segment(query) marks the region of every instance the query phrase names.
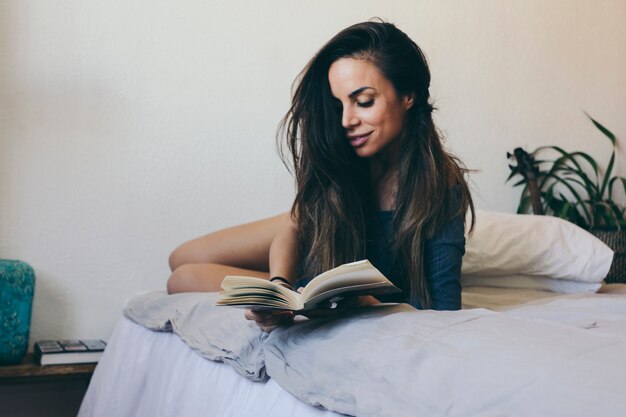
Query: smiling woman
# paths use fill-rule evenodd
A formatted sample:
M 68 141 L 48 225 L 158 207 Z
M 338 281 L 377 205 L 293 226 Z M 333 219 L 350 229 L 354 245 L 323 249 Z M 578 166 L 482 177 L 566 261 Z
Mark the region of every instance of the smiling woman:
M 383 158 L 390 161 L 397 158 L 399 154 L 399 141 L 395 141 L 402 131 L 406 112 L 413 106 L 413 97 L 408 95 L 398 96 L 391 82 L 382 75 L 374 65 L 365 59 L 349 58 L 341 58 L 333 63 L 330 67 L 328 76 L 332 93 L 340 103 L 342 111 L 341 123 L 345 130 L 351 146 L 355 148 L 356 154 L 361 157 Z
M 284 134 L 296 177 L 297 193 L 291 213 L 210 234 L 182 245 L 171 256 L 172 275 L 168 283 L 169 292 L 216 290 L 225 274 L 238 273 L 266 278 L 273 277 L 287 286 L 300 286 L 318 274 L 341 264 L 367 258 L 403 291 L 400 295 L 377 300 L 370 297 L 359 300 L 361 305 L 380 301 L 407 302 L 419 308 L 459 309 L 461 305 L 460 270 L 464 248 L 465 212 L 473 207 L 462 164 L 445 150 L 432 118 L 432 106 L 429 102 L 430 72 L 423 52 L 405 33 L 389 23 L 369 21 L 348 27 L 331 39 L 309 62 L 300 75 L 290 109 L 279 127 L 279 138 Z M 268 331 L 292 319 L 292 315 L 277 315 L 247 311 L 246 316 Z

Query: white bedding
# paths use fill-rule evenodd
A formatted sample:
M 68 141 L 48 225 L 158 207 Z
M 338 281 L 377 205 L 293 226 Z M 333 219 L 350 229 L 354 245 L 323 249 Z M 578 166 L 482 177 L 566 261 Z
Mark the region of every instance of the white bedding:
M 204 359 L 190 348 L 175 334 L 151 331 L 123 317 L 115 329 L 93 376 L 79 413 L 80 417 L 233 417 L 251 416 L 258 417 L 313 417 L 338 416 L 338 414 L 308 405 L 284 391 L 276 382 L 271 379 L 265 383 L 255 382 L 242 377 L 230 366 Z
M 456 357 L 439 355 L 440 347 L 430 344 L 424 348 L 432 352 L 419 359 L 421 368 L 407 388 L 407 392 L 422 395 L 409 398 L 417 412 L 445 400 L 442 409 L 431 409 L 431 415 L 583 415 L 591 409 L 595 415 L 620 416 L 626 415 L 626 401 L 621 393 L 626 383 L 626 285 L 607 286 L 604 294 L 589 294 L 557 297 L 545 292 L 472 289 L 464 293 L 464 305 L 492 305 L 498 313 L 460 311 L 458 316 L 476 314 L 476 321 L 459 321 L 462 333 L 445 333 L 446 338 L 455 338 L 461 349 L 454 349 Z M 267 382 L 253 382 L 242 377 L 227 365 L 208 361 L 194 352 L 174 334 L 150 331 L 123 318 L 118 325 L 97 368 L 79 415 L 83 417 L 112 416 L 297 416 L 338 415 L 306 404 L 290 395 L 275 382 L 294 370 L 288 365 Z M 374 405 L 359 405 L 353 415 L 382 415 L 373 411 Z M 515 340 L 505 323 L 510 323 L 519 329 L 519 344 Z M 456 320 L 455 312 L 434 316 L 438 320 Z M 518 306 L 505 305 L 508 293 L 510 303 L 535 300 Z M 521 387 L 516 383 L 527 376 L 532 384 Z M 325 394 L 322 386 L 320 395 L 332 396 L 332 386 Z M 291 391 L 297 391 L 299 384 L 292 381 Z M 285 345 L 271 344 L 273 352 Z M 543 368 L 546 372 L 545 378 L 536 376 Z M 477 357 L 473 349 L 486 350 Z M 368 381 L 358 381 L 354 383 L 367 386 Z M 507 385 L 506 376 L 516 379 Z M 494 397 L 485 403 L 484 394 Z M 524 335 L 531 335 L 536 341 L 526 339 Z M 285 351 L 284 359 L 289 360 L 289 351 Z M 333 398 L 326 398 L 327 403 L 333 404 Z M 487 326 L 478 325 L 482 319 Z M 307 383 L 307 374 L 301 380 Z

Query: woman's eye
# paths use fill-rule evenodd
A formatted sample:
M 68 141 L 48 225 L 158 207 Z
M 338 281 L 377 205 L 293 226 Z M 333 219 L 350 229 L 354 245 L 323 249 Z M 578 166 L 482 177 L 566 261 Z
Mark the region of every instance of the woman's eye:
M 374 104 L 374 100 L 373 99 L 365 102 L 357 102 L 357 104 L 359 107 L 363 107 L 365 108 L 370 107 Z

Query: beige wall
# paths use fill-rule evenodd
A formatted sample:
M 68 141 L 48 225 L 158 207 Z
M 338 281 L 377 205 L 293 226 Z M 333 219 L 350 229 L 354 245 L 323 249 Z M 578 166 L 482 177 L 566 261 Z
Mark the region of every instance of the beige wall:
M 555 144 L 586 150 L 604 160 L 610 150 L 582 113 L 588 111 L 625 139 L 626 133 L 626 2 L 622 0 L 408 1 L 230 1 L 64 0 L 32 2 L 5 0 L 0 5 L 0 257 L 26 259 L 38 272 L 31 339 L 66 337 L 108 337 L 126 299 L 142 291 L 165 287 L 168 254 L 178 243 L 214 229 L 288 210 L 293 193 L 292 181 L 276 155 L 274 143 L 275 127 L 288 106 L 291 81 L 317 48 L 342 27 L 377 15 L 397 24 L 423 47 L 431 64 L 437 119 L 451 149 L 477 172 L 472 176 L 476 202 L 480 208 L 513 212 L 519 192 L 504 182 L 508 173 L 504 153 L 519 145 Z M 623 152 L 618 162 L 621 173 L 626 174 Z

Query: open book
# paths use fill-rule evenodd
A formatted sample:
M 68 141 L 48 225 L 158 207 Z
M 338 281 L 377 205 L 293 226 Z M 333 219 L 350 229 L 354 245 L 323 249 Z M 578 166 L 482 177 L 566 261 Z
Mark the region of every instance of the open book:
M 309 282 L 300 293 L 294 291 L 265 279 L 241 276 L 226 276 L 220 286 L 226 291 L 221 292 L 215 305 L 291 310 L 300 311 L 313 309 L 323 303 L 331 303 L 347 296 L 362 295 L 377 295 L 400 292 L 386 277 L 367 260 L 344 264 L 318 275 Z

